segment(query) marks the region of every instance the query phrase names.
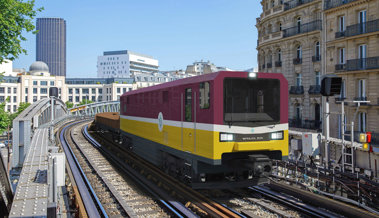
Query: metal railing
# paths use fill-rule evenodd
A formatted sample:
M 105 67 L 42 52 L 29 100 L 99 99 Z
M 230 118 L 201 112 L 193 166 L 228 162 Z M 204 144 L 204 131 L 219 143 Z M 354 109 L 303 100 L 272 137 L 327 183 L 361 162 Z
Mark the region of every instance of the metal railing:
M 317 62 L 321 61 L 321 55 L 315 55 L 317 56 L 312 56 L 312 62 Z
M 319 85 L 311 85 L 308 91 L 309 94 L 320 94 L 321 90 L 321 86 Z
M 336 64 L 335 66 L 335 70 L 338 71 L 344 71 L 346 68 L 346 64 Z
M 302 86 L 291 86 L 289 92 L 291 94 L 299 95 L 304 94 L 304 87 Z
M 320 30 L 322 29 L 322 25 L 321 20 L 316 20 L 308 23 L 293 27 L 283 30 L 283 37 L 288 37 L 293 36 L 299 34 L 311 32 L 316 30 Z
M 366 70 L 371 69 L 379 69 L 379 57 L 370 57 L 368 58 L 364 58 L 348 60 L 346 66 L 346 71 Z
M 351 2 L 355 1 L 357 0 L 326 0 L 324 4 L 324 10 L 326 10 L 340 6 Z
M 346 37 L 358 35 L 368 33 L 379 31 L 379 19 L 375 20 L 374 20 L 357 24 L 349 26 L 347 26 L 345 33 L 345 35 Z
M 335 38 L 338 38 L 345 37 L 345 33 L 347 32 L 343 31 L 339 31 L 341 32 L 336 32 L 335 34 Z
M 302 64 L 302 58 L 294 58 L 293 61 L 294 66 L 295 65 Z
M 272 68 L 272 63 L 267 63 L 267 68 Z
M 320 131 L 321 129 L 321 124 L 322 122 L 318 120 L 304 120 L 298 119 L 294 118 L 296 119 L 289 119 L 289 127 L 297 128 L 308 129 L 316 130 Z
M 335 104 L 341 104 L 342 101 L 346 99 L 346 97 L 335 97 Z M 345 105 L 347 105 L 347 102 L 345 102 Z
M 275 63 L 275 67 L 282 67 L 282 61 L 276 61 Z
M 293 8 L 297 7 L 301 5 L 309 3 L 315 1 L 313 0 L 291 0 L 293 1 L 285 2 L 284 5 L 284 10 L 289 10 Z

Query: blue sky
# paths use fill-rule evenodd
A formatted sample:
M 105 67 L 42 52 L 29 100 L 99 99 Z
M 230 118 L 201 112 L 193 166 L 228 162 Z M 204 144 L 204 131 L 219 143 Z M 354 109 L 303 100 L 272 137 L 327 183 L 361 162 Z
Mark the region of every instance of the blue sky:
M 115 50 L 129 50 L 150 55 L 159 60 L 160 70 L 183 69 L 196 60 L 209 60 L 217 65 L 239 70 L 248 69 L 257 65 L 256 53 L 257 32 L 255 27 L 256 19 L 260 13 L 260 4 L 258 0 L 101 0 L 83 0 L 79 1 L 69 0 L 36 0 L 37 6 L 43 6 L 44 10 L 36 17 L 60 17 L 66 19 L 67 31 L 67 77 L 96 77 L 96 68 L 97 56 L 102 55 L 102 51 Z M 28 68 L 35 59 L 35 34 L 25 34 L 28 40 L 21 45 L 28 50 L 28 55 L 22 55 L 14 63 L 14 68 Z

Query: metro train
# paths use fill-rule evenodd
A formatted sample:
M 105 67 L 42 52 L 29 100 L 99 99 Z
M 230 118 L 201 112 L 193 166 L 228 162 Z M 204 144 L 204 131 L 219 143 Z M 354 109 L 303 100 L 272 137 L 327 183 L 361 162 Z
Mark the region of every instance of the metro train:
M 281 73 L 257 73 L 222 71 L 183 79 L 132 91 L 123 94 L 120 99 L 120 131 L 124 143 L 137 154 L 166 172 L 196 189 L 244 187 L 267 182 L 272 166 L 271 160 L 287 158 L 288 154 L 288 82 Z

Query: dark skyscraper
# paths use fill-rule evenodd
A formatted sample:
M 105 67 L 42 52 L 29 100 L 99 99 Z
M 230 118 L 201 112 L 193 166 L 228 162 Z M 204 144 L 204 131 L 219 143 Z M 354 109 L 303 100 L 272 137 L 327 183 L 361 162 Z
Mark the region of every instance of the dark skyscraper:
M 39 32 L 37 33 L 36 48 L 36 60 L 45 62 L 48 65 L 51 75 L 66 76 L 66 21 L 61 18 L 37 18 L 36 28 Z

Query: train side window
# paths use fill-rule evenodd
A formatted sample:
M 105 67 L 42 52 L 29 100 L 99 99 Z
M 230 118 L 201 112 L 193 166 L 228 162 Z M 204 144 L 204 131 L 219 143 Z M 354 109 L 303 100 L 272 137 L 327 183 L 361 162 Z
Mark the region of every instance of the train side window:
M 192 121 L 192 89 L 188 88 L 189 89 L 185 89 L 185 121 Z
M 209 82 L 202 82 L 204 83 L 200 83 L 199 93 L 200 107 L 202 109 L 209 109 L 210 105 L 210 86 Z

